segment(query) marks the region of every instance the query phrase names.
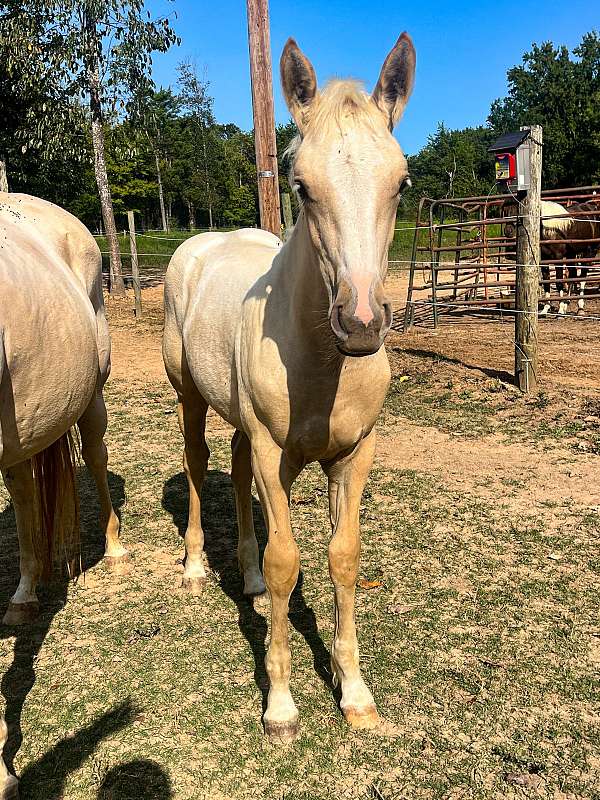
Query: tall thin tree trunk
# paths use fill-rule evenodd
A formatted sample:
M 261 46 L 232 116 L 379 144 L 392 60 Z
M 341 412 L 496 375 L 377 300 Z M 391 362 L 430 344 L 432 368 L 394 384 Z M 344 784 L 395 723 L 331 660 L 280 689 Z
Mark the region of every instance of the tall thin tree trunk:
M 168 233 L 168 223 L 165 206 L 162 181 L 158 151 L 155 149 L 155 156 L 157 176 L 159 199 L 160 208 L 163 230 Z
M 203 122 L 201 122 L 201 131 L 203 151 L 204 165 L 205 174 L 206 194 L 209 216 L 209 229 L 213 230 L 212 202 L 212 195 L 209 174 L 206 140 L 206 135 Z
M 189 223 L 190 231 L 194 230 L 195 226 L 195 209 L 191 201 L 187 200 L 189 219 Z
M 125 296 L 125 288 L 123 280 L 121 258 L 109 184 L 108 180 L 105 157 L 105 148 L 97 53 L 99 44 L 96 26 L 96 21 L 86 5 L 85 12 L 86 58 L 87 77 L 90 100 L 92 142 L 94 153 L 94 167 L 105 230 L 110 253 L 110 290 L 112 296 Z

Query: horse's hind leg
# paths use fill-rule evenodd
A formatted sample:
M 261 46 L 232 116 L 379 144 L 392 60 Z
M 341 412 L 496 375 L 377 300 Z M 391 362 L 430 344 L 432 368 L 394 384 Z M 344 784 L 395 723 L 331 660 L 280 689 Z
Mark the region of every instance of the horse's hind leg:
M 28 623 L 34 620 L 39 612 L 39 605 L 36 593 L 36 587 L 40 577 L 40 567 L 34 551 L 33 538 L 33 526 L 37 523 L 33 512 L 35 492 L 31 461 L 28 460 L 2 471 L 4 481 L 14 506 L 19 543 L 20 565 L 20 581 L 17 589 L 10 602 L 3 619 L 5 625 L 18 625 Z
M 206 579 L 206 573 L 203 560 L 204 544 L 204 535 L 201 523 L 201 493 L 207 470 L 210 452 L 205 439 L 205 427 L 208 405 L 196 388 L 190 385 L 186 387 L 183 394 L 179 396 L 178 411 L 178 419 L 184 439 L 184 449 L 183 464 L 189 487 L 189 508 L 188 523 L 185 535 L 185 566 L 183 580 L 183 587 L 188 589 L 193 593 L 199 592 Z
M 243 593 L 249 596 L 260 595 L 267 591 L 260 571 L 258 546 L 255 534 L 252 507 L 252 496 L 251 492 L 252 480 L 251 449 L 250 442 L 245 433 L 237 430 L 234 435 L 231 442 L 232 454 L 232 480 L 234 489 L 238 527 L 238 561 L 244 584 Z
M 108 454 L 104 439 L 107 426 L 107 413 L 102 393 L 97 393 L 88 407 L 78 422 L 82 446 L 82 455 L 86 465 L 93 477 L 98 491 L 101 513 L 101 521 L 105 535 L 105 562 L 108 567 L 117 571 L 123 570 L 130 559 L 120 540 L 120 524 L 119 519 L 113 508 L 109 490 L 107 469 L 108 463 Z

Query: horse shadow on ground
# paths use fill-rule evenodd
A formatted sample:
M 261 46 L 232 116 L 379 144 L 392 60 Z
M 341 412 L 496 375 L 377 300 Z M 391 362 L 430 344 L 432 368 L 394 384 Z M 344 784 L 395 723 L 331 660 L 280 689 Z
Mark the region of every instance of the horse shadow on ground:
M 14 652 L 12 664 L 2 677 L 1 689 L 6 701 L 5 717 L 9 731 L 9 737 L 4 749 L 4 759 L 10 771 L 14 772 L 14 759 L 22 744 L 21 716 L 27 697 L 35 682 L 35 663 L 55 616 L 66 604 L 70 579 L 64 574 L 53 578 L 51 583 L 39 586 L 40 615 L 33 623 L 21 626 L 0 625 L 0 634 L 4 638 L 14 638 Z M 75 734 L 66 737 L 35 761 L 26 766 L 20 778 L 20 795 L 22 799 L 58 800 L 62 798 L 67 777 L 91 755 L 102 740 L 129 724 L 135 712 L 127 702 L 106 712 Z M 132 762 L 115 768 L 106 775 L 99 790 L 98 798 L 120 800 L 134 796 L 141 800 L 172 797 L 168 792 L 156 793 L 153 786 L 168 787 L 169 780 L 160 768 L 150 762 Z M 89 569 L 99 564 L 104 552 L 104 536 L 98 524 L 100 510 L 94 481 L 85 468 L 78 469 L 78 486 L 81 520 L 81 554 L 83 570 Z M 0 554 L 0 614 L 4 611 L 19 581 L 19 548 L 13 507 L 10 503 L 0 515 L 0 534 L 3 544 Z M 114 507 L 119 515 L 125 500 L 125 481 L 120 475 L 109 472 L 109 486 Z M 127 774 L 132 770 L 139 776 L 135 796 L 123 790 L 120 770 Z
M 267 623 L 266 617 L 256 609 L 253 600 L 243 595 L 242 582 L 237 563 L 237 525 L 233 489 L 229 474 L 209 469 L 203 488 L 202 497 L 202 524 L 205 536 L 205 552 L 209 566 L 224 592 L 237 606 L 239 628 L 251 648 L 255 662 L 254 679 L 262 694 L 263 714 L 266 709 L 269 683 L 264 664 L 266 651 Z M 303 593 L 303 574 L 301 571 L 298 581 L 290 599 L 289 621 L 304 638 L 312 652 L 315 671 L 324 683 L 334 694 L 339 703 L 338 690 L 334 688 L 330 665 L 330 655 L 318 631 L 315 613 L 305 600 Z M 186 475 L 182 472 L 175 475 L 166 482 L 163 489 L 163 507 L 170 513 L 181 536 L 185 535 L 188 516 L 189 491 Z M 267 536 L 260 504 L 253 497 L 253 511 L 255 530 L 259 546 L 261 565 Z
M 499 380 L 505 383 L 515 384 L 515 376 L 508 371 L 495 369 L 469 363 L 459 359 L 443 355 L 438 352 L 415 348 L 393 348 L 393 350 L 401 355 L 406 354 L 433 361 L 460 366 L 468 370 L 480 372 L 490 378 Z

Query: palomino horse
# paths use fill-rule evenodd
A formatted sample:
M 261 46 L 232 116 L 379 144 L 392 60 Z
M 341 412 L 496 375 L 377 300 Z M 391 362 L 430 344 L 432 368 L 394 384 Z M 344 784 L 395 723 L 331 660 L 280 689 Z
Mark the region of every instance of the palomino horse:
M 289 505 L 291 485 L 306 464 L 319 460 L 328 478 L 332 538 L 329 545 L 329 568 L 334 587 L 335 629 L 331 654 L 332 669 L 341 686 L 341 708 L 347 720 L 356 727 L 373 727 L 380 721 L 372 695 L 361 676 L 354 613 L 360 546 L 359 505 L 375 450 L 374 427 L 389 384 L 390 370 L 383 342 L 393 319 L 383 286 L 400 193 L 408 183 L 407 161 L 391 132 L 403 111 L 414 85 L 415 51 L 410 37 L 403 33 L 387 58 L 371 97 L 354 82 L 333 82 L 319 93 L 313 67 L 291 38 L 281 57 L 281 77 L 286 100 L 300 133 L 293 149 L 293 182 L 302 206 L 295 229 L 284 247 L 274 235 L 260 230 L 201 234 L 181 245 L 171 259 L 165 282 L 165 328 L 163 349 L 167 372 L 179 398 L 179 420 L 185 440 L 184 461 L 190 493 L 184 584 L 194 589 L 205 577 L 200 499 L 209 454 L 203 430 L 209 405 L 234 426 L 232 471 L 239 530 L 238 556 L 247 596 L 264 592 L 252 517 L 251 484 L 255 478 L 269 534 L 263 566 L 271 603 L 271 638 L 265 664 L 271 686 L 263 722 L 266 734 L 292 739 L 298 731 L 298 713 L 289 689 L 291 659 L 288 638 L 288 603 L 299 574 L 299 552 L 291 529 Z
M 101 281 L 101 257 L 95 241 L 84 226 L 67 212 L 45 201 L 25 195 L 0 193 L 0 287 L 0 469 L 14 506 L 19 543 L 21 578 L 3 622 L 16 625 L 33 619 L 38 609 L 36 586 L 40 578 L 50 571 L 54 557 L 72 557 L 79 537 L 74 455 L 70 429 L 77 423 L 81 435 L 82 455 L 98 487 L 106 541 L 106 555 L 110 564 L 120 563 L 128 556 L 119 541 L 119 522 L 111 503 L 107 477 L 107 452 L 103 441 L 107 415 L 101 391 L 110 369 L 110 341 L 104 312 Z M 0 798 L 17 797 L 17 784 L 0 759 Z M 6 738 L 6 724 L 1 722 L 0 740 Z
M 568 307 L 568 297 L 578 285 L 579 296 L 578 303 L 578 314 L 584 314 L 584 305 L 585 278 L 588 274 L 589 267 L 583 264 L 579 269 L 575 262 L 579 258 L 594 258 L 600 248 L 600 244 L 594 239 L 600 239 L 600 200 L 592 200 L 573 204 L 567 207 L 555 202 L 542 201 L 541 237 L 543 241 L 541 245 L 542 258 L 550 260 L 561 259 L 564 264 L 556 264 L 557 288 L 560 294 L 559 314 L 566 314 Z M 545 298 L 541 314 L 547 314 L 550 310 L 550 265 L 546 264 L 541 266 Z M 565 269 L 568 277 L 566 285 L 563 279 Z

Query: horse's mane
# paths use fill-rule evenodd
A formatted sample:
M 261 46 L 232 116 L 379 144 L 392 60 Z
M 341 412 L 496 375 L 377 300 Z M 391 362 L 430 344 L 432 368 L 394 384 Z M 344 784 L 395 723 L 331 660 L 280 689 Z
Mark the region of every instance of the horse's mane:
M 342 132 L 348 128 L 360 125 L 367 125 L 374 129 L 385 121 L 382 113 L 365 90 L 361 82 L 351 79 L 335 79 L 328 82 L 323 90 L 319 92 L 305 114 L 305 135 L 316 133 L 325 138 L 334 132 Z M 295 156 L 303 137 L 299 134 L 290 142 L 283 155 L 290 164 L 292 170 Z

